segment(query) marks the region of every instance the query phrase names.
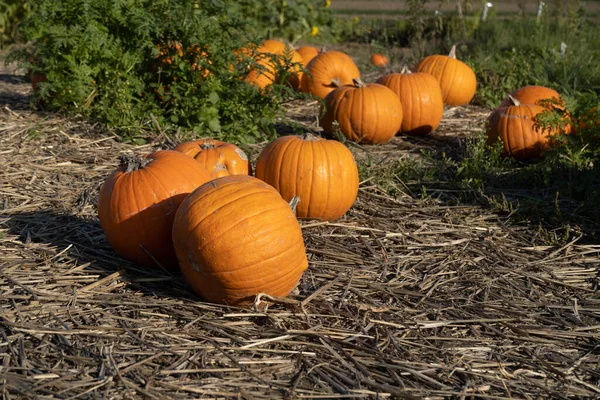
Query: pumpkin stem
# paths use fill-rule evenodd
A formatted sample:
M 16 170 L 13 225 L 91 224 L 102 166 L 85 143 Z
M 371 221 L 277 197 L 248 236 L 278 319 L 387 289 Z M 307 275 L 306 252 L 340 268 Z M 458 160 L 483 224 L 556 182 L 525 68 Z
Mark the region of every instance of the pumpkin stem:
M 341 80 L 338 78 L 333 78 L 331 81 L 331 85 L 337 88 L 341 86 Z
M 295 215 L 296 213 L 297 205 L 298 205 L 300 201 L 300 197 L 299 196 L 295 196 L 290 200 L 289 205 L 292 210 Z
M 520 106 L 521 104 L 518 100 L 511 95 L 509 94 L 508 96 L 514 106 Z
M 327 46 L 323 45 L 320 50 L 319 52 L 322 53 L 322 52 L 326 52 L 326 47 Z
M 303 135 L 302 139 L 304 140 L 311 141 L 316 141 L 321 139 L 319 136 L 315 135 L 310 132 L 305 132 Z
M 201 149 L 204 150 L 210 149 L 212 148 L 216 148 L 215 143 L 212 141 L 208 141 L 210 142 L 203 142 L 200 146 Z
M 448 57 L 455 59 L 456 59 L 456 45 L 453 45 L 449 53 Z
M 353 78 L 353 82 L 355 87 L 357 88 L 361 88 L 366 86 L 366 84 L 359 78 Z
M 148 165 L 153 159 L 147 158 L 143 158 L 143 159 L 133 155 L 121 155 L 119 158 L 121 165 L 126 167 L 126 171 L 127 173 L 141 169 Z
M 401 74 L 408 74 L 412 73 L 409 69 L 407 65 L 404 65 L 401 71 Z

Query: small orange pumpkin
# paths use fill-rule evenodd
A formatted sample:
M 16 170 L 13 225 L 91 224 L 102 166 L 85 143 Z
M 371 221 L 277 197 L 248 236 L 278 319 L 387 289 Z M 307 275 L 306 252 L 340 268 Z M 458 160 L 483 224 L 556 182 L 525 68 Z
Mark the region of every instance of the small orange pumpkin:
M 411 135 L 425 135 L 437 129 L 441 121 L 443 113 L 443 96 L 439 82 L 431 74 L 425 73 L 413 73 L 405 66 L 400 73 L 394 73 L 386 75 L 377 80 L 377 83 L 381 84 L 393 90 L 399 98 L 402 105 L 403 116 L 402 123 L 401 132 Z
M 301 228 L 290 206 L 273 187 L 258 179 L 247 175 L 233 175 L 215 179 L 199 187 L 186 198 L 177 211 L 173 225 L 173 242 L 181 270 L 185 279 L 198 295 L 210 302 L 233 305 L 246 305 L 258 294 L 263 293 L 280 297 L 287 296 L 296 285 L 308 264 Z
M 124 258 L 132 262 L 142 265 L 157 267 L 157 263 L 166 268 L 177 268 L 177 262 L 171 240 L 171 232 L 173 220 L 178 207 L 185 197 L 195 189 L 211 179 L 209 173 L 191 157 L 172 150 L 156 151 L 143 159 L 132 157 L 122 157 L 120 166 L 104 183 L 101 188 L 98 201 L 98 216 L 103 230 L 111 246 Z
M 338 51 L 327 51 L 321 53 L 313 58 L 306 67 L 308 73 L 304 73 L 302 77 L 302 81 L 300 86 L 302 91 L 323 99 L 332 91 L 336 88 L 345 85 L 352 84 L 353 79 L 360 79 L 360 72 L 352 59 L 345 53 Z
M 452 106 L 456 106 L 468 104 L 475 95 L 477 83 L 474 71 L 466 64 L 456 58 L 456 46 L 453 45 L 448 56 L 442 55 L 433 55 L 426 57 L 417 64 L 416 72 L 426 72 L 432 74 L 440 83 L 443 94 L 443 100 L 445 104 Z
M 503 155 L 512 157 L 518 160 L 526 160 L 542 156 L 542 151 L 549 146 L 551 136 L 558 134 L 558 131 L 550 128 L 542 129 L 536 126 L 535 121 L 535 116 L 545 111 L 543 106 L 532 104 L 523 104 L 509 95 L 512 105 L 507 107 L 499 108 L 495 118 L 489 120 L 487 131 L 487 141 L 488 145 L 494 144 L 500 139 L 503 143 Z
M 364 83 L 359 79 L 354 79 L 353 85 L 345 85 L 338 88 L 327 95 L 325 99 L 326 113 L 320 121 L 325 133 L 330 134 L 334 131 L 334 120 L 338 123 L 340 131 L 350 140 L 355 142 L 369 144 L 384 143 L 390 140 L 401 128 L 403 116 L 402 106 L 399 98 L 392 90 L 383 85 L 375 83 Z
M 211 174 L 212 179 L 223 176 L 243 174 L 248 175 L 250 171 L 250 163 L 245 153 L 237 146 L 233 144 L 217 140 L 209 139 L 203 139 L 199 140 L 184 142 L 175 147 L 174 150 L 178 151 L 194 158 Z
M 284 200 L 290 201 L 295 197 L 300 198 L 296 210 L 298 218 L 312 218 L 324 220 L 334 220 L 345 214 L 355 201 L 358 193 L 359 179 L 357 166 L 349 149 L 340 142 L 333 140 L 326 140 L 308 133 L 303 136 L 283 136 L 271 142 L 259 155 L 256 166 L 256 177 L 271 185 L 280 193 Z
M 384 55 L 379 53 L 376 53 L 372 54 L 371 59 L 372 64 L 378 67 L 386 67 L 389 61 L 388 58 Z

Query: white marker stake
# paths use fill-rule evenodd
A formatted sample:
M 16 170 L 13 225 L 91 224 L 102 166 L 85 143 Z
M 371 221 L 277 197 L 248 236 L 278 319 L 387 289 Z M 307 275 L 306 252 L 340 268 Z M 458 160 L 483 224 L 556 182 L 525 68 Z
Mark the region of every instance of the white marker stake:
M 489 2 L 486 2 L 484 5 L 483 11 L 481 17 L 481 21 L 484 22 L 486 21 L 489 9 L 489 8 L 493 7 L 493 3 Z

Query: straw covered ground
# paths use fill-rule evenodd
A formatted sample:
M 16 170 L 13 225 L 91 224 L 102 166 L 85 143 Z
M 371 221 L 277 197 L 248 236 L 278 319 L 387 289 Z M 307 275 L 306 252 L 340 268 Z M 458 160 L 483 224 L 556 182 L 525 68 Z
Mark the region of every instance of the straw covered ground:
M 177 139 L 163 136 L 150 145 L 134 147 L 120 143 L 84 121 L 32 111 L 26 104 L 26 90 L 17 84 L 11 96 L 3 92 L 0 114 L 0 389 L 3 399 L 134 399 L 235 398 L 245 399 L 308 398 L 497 399 L 600 398 L 600 310 L 599 281 L 600 245 L 578 243 L 577 238 L 560 245 L 550 245 L 537 235 L 538 226 L 514 225 L 509 216 L 499 216 L 479 207 L 409 193 L 391 198 L 369 178 L 362 182 L 358 200 L 346 216 L 333 223 L 301 221 L 310 264 L 296 291 L 285 300 L 260 296 L 253 308 L 245 309 L 208 304 L 193 294 L 179 275 L 141 269 L 123 260 L 109 247 L 97 219 L 96 201 L 100 185 L 116 166 L 119 153 L 144 154 L 156 148 L 170 148 Z M 469 106 L 447 110 L 439 134 L 422 142 L 397 137 L 387 145 L 368 148 L 351 147 L 359 158 L 367 154 L 377 161 L 417 155 L 420 148 L 434 144 L 460 145 L 460 139 L 477 130 L 488 112 Z M 289 114 L 303 124 L 314 125 L 315 103 L 290 103 Z M 264 144 L 251 148 L 253 160 Z

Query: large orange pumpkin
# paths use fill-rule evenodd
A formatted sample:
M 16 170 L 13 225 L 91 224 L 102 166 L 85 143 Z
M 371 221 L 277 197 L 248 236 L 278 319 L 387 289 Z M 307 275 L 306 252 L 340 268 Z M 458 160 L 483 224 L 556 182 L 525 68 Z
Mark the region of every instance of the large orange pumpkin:
M 177 268 L 177 262 L 171 240 L 172 223 L 178 207 L 185 197 L 195 189 L 211 179 L 209 173 L 191 157 L 172 150 L 156 151 L 143 159 L 132 157 L 122 157 L 121 164 L 113 174 L 109 176 L 101 188 L 98 201 L 98 214 L 101 226 L 111 246 L 124 258 L 132 262 L 143 265 L 157 267 L 157 263 L 166 268 Z
M 312 218 L 324 220 L 334 220 L 345 214 L 355 201 L 358 193 L 359 179 L 357 167 L 352 154 L 346 146 L 336 140 L 326 140 L 310 134 L 302 136 L 284 136 L 275 140 L 265 147 L 258 158 L 256 166 L 256 177 L 272 185 L 286 201 L 291 201 L 295 196 L 300 197 L 296 208 L 297 216 L 301 218 Z
M 377 80 L 377 83 L 381 84 L 391 89 L 399 98 L 402 105 L 403 116 L 401 132 L 411 135 L 425 135 L 437 129 L 441 121 L 443 113 L 443 96 L 439 82 L 431 74 L 425 73 L 411 73 L 405 66 L 400 73 L 394 73 L 386 75 Z
M 511 93 L 512 97 L 522 104 L 532 104 L 543 105 L 542 100 L 551 100 L 553 99 L 559 102 L 563 102 L 559 93 L 553 89 L 547 87 L 534 85 L 530 85 L 519 88 Z M 499 108 L 513 105 L 511 99 L 507 96 L 500 105 Z
M 511 97 L 516 100 L 521 104 L 533 104 L 542 106 L 549 111 L 556 111 L 564 113 L 564 127 L 560 129 L 562 133 L 570 134 L 572 130 L 571 114 L 566 110 L 564 101 L 558 92 L 550 88 L 542 86 L 530 85 L 529 86 L 525 86 L 514 91 L 506 98 L 503 101 L 497 109 L 492 112 L 488 119 L 491 121 L 497 118 L 497 113 L 504 108 L 513 105 Z
M 306 67 L 308 73 L 303 73 L 300 87 L 302 91 L 324 99 L 329 93 L 338 87 L 346 85 L 352 84 L 353 79 L 360 79 L 360 72 L 352 59 L 345 53 L 338 51 L 327 51 L 321 53 L 313 58 Z
M 432 74 L 440 83 L 442 90 L 444 103 L 448 105 L 455 106 L 468 104 L 475 95 L 477 83 L 474 71 L 466 64 L 456 58 L 456 47 L 454 44 L 448 56 L 442 55 L 433 55 L 426 57 L 417 64 L 416 72 L 426 72 Z
M 181 152 L 196 159 L 211 175 L 213 179 L 218 177 L 241 174 L 248 175 L 250 171 L 250 163 L 245 153 L 237 146 L 233 144 L 217 140 L 209 139 L 203 139 L 199 140 L 184 142 L 175 147 L 174 150 Z
M 198 188 L 185 199 L 178 210 L 173 225 L 173 242 L 183 276 L 198 295 L 210 302 L 234 305 L 246 304 L 260 293 L 282 297 L 288 295 L 296 285 L 308 264 L 301 228 L 290 206 L 273 187 L 258 179 L 247 175 L 234 175 L 216 179 Z
M 392 90 L 383 85 L 375 83 L 364 83 L 359 79 L 354 79 L 354 84 L 341 86 L 327 95 L 325 99 L 326 112 L 320 122 L 326 134 L 331 134 L 334 130 L 334 121 L 338 124 L 340 131 L 350 140 L 355 142 L 369 144 L 384 143 L 390 140 L 395 134 L 399 132 L 402 124 L 403 114 L 402 106 L 398 97 Z
M 512 105 L 507 107 L 499 108 L 495 118 L 490 120 L 487 129 L 487 143 L 491 145 L 495 143 L 500 139 L 503 144 L 503 155 L 512 157 L 518 160 L 527 160 L 541 156 L 544 149 L 548 147 L 551 136 L 558 134 L 557 130 L 549 128 L 542 129 L 536 126 L 535 121 L 535 116 L 545 111 L 543 106 L 532 104 L 522 104 L 511 96 L 509 95 Z

